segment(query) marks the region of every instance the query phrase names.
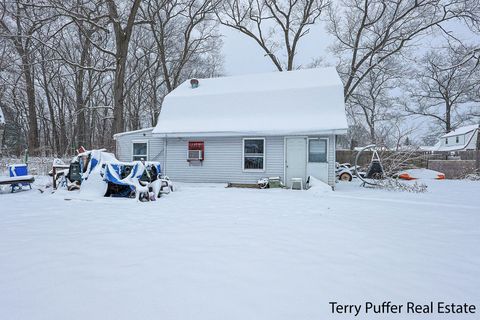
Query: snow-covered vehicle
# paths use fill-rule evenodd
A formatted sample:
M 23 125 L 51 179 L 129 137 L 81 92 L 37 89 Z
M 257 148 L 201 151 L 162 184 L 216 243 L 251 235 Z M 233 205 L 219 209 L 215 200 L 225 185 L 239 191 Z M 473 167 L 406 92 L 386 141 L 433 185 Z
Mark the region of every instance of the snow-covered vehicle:
M 341 164 L 336 163 L 336 176 L 338 180 L 343 181 L 352 181 L 353 177 L 353 173 L 351 172 L 350 168 Z
M 362 167 L 352 165 L 349 163 L 343 163 L 341 164 L 337 162 L 336 165 L 336 176 L 338 180 L 343 181 L 352 181 L 353 178 L 357 177 L 357 171 L 359 175 L 364 175 L 365 173 L 360 171 Z
M 400 171 L 393 177 L 405 180 L 430 179 L 443 180 L 445 179 L 445 175 L 444 173 L 428 169 L 422 168 L 418 169 L 411 169 Z

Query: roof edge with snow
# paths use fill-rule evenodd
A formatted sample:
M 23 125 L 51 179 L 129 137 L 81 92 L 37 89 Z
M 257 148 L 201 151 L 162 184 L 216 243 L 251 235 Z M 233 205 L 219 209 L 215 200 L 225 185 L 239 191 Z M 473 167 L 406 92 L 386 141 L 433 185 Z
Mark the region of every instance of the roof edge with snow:
M 114 140 L 121 136 L 132 134 L 143 132 L 153 131 L 154 127 L 150 127 L 148 128 L 140 129 L 136 130 L 123 132 L 114 134 L 113 137 Z
M 454 136 L 467 134 L 474 130 L 478 129 L 480 125 L 478 124 L 473 124 L 475 125 L 471 125 L 460 127 L 441 136 L 441 138 L 445 138 Z
M 153 132 L 152 135 L 158 137 L 180 138 L 181 137 L 225 137 L 248 136 L 276 136 L 299 135 L 327 135 L 329 134 L 342 135 L 347 133 L 347 128 L 340 128 L 336 129 L 332 129 L 304 131 L 287 131 L 289 130 L 281 131 L 278 130 L 274 131 L 263 130 L 253 131 L 218 131 L 214 132 L 210 131 L 206 132 L 163 132 L 157 133 Z

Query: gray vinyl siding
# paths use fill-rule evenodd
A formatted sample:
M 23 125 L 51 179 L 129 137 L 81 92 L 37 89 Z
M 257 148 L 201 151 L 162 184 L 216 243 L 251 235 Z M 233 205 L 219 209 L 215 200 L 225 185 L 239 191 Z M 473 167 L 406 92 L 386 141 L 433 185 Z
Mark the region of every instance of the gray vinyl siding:
M 163 173 L 174 181 L 185 182 L 224 183 L 256 183 L 260 178 L 265 177 L 279 176 L 284 181 L 284 136 L 259 136 L 265 139 L 266 152 L 265 157 L 265 172 L 251 172 L 243 170 L 243 137 L 206 137 L 184 138 L 168 138 L 166 154 L 164 147 L 165 138 L 152 136 L 152 131 L 128 133 L 117 137 L 116 142 L 117 149 L 116 155 L 119 160 L 127 162 L 132 161 L 132 142 L 138 140 L 148 140 L 148 161 L 160 161 Z M 188 141 L 205 141 L 205 159 L 200 165 L 187 162 Z M 329 138 L 327 159 L 328 160 L 328 185 L 335 186 L 335 135 L 320 136 L 321 138 Z
M 261 172 L 255 172 L 243 171 L 243 137 L 196 137 L 191 139 L 185 138 L 168 138 L 167 151 L 166 175 L 174 181 L 188 182 L 225 183 L 229 182 L 238 183 L 256 183 L 260 178 L 264 177 L 279 176 L 283 179 L 284 171 L 284 162 L 283 137 L 265 137 L 266 154 L 265 155 L 265 171 Z M 195 165 L 186 161 L 188 144 L 188 140 L 200 141 L 204 141 L 205 145 L 205 160 L 199 165 Z
M 133 141 L 139 141 L 143 140 L 148 141 L 148 161 L 156 161 L 160 162 L 163 167 L 163 158 L 164 160 L 163 151 L 164 153 L 163 144 L 163 139 L 156 137 L 152 137 L 152 130 L 148 131 L 144 131 L 127 133 L 119 136 L 116 139 L 116 156 L 118 160 L 127 162 L 132 161 L 132 153 L 133 149 L 132 147 Z

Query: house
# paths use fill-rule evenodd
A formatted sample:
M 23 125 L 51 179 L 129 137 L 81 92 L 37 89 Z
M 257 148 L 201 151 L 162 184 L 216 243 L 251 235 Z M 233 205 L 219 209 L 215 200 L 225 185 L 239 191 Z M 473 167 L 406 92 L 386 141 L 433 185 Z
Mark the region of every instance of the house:
M 428 151 L 453 151 L 472 150 L 476 150 L 477 146 L 477 141 L 480 129 L 478 124 L 470 125 L 459 128 L 441 136 L 436 144 L 432 147 L 428 147 Z
M 337 135 L 344 135 L 347 129 L 342 82 L 334 68 L 313 69 L 205 79 L 192 79 L 183 83 L 165 97 L 158 122 L 155 127 L 115 135 L 118 159 L 122 161 L 137 160 L 141 158 L 162 163 L 163 173 L 174 180 L 187 182 L 256 183 L 260 178 L 278 176 L 290 187 L 292 178 L 302 178 L 304 182 L 310 174 L 334 187 L 335 180 L 335 145 Z

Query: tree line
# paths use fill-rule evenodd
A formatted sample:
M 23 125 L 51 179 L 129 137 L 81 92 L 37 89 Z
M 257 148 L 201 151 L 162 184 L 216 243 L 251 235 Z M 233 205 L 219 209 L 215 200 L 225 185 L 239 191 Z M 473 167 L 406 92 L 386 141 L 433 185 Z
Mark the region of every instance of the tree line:
M 224 74 L 220 27 L 231 28 L 257 45 L 276 71 L 284 71 L 327 64 L 320 54 L 310 65 L 302 65 L 297 62 L 302 42 L 320 41 L 309 34 L 313 26 L 323 25 L 333 41 L 327 53 L 342 78 L 349 125 L 349 142 L 360 144 L 372 142 L 398 146 L 409 140 L 418 123 L 411 119 L 422 116 L 432 133 L 447 132 L 466 122 L 480 120 L 480 2 L 476 0 L 341 0 L 333 2 L 326 0 L 56 0 L 0 0 L 0 105 L 7 121 L 3 152 L 17 154 L 27 147 L 31 154 L 52 155 L 70 154 L 81 145 L 88 148 L 111 147 L 113 133 L 155 125 L 164 97 L 186 79 L 194 77 L 212 77 Z M 465 37 L 450 30 L 452 24 L 461 25 L 471 37 Z

